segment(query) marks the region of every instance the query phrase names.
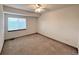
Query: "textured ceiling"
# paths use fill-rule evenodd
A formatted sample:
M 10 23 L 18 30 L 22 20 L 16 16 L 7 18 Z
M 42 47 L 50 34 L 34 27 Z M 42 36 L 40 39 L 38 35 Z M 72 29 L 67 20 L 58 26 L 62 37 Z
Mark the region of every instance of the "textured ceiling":
M 6 4 L 5 6 L 11 7 L 24 10 L 34 12 L 34 11 L 36 8 L 35 4 Z M 42 8 L 44 8 L 46 11 L 59 9 L 62 8 L 70 6 L 70 4 L 41 4 Z

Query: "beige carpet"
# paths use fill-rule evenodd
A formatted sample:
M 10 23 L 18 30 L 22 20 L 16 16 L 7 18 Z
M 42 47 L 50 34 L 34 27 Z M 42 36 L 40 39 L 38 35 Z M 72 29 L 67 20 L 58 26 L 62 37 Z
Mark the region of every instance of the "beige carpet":
M 9 40 L 5 41 L 5 42 L 2 52 L 3 55 L 63 55 L 67 54 L 68 55 L 72 54 L 73 55 L 77 54 L 77 50 L 76 49 L 61 43 L 54 40 L 52 40 L 46 37 L 39 34 L 33 34 L 35 35 L 30 35 L 18 38 L 17 38 L 13 40 Z

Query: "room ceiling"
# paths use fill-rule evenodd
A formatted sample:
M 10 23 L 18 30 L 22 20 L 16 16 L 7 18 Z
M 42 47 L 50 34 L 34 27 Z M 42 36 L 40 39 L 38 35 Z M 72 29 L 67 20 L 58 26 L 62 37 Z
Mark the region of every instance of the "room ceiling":
M 35 12 L 36 7 L 35 4 L 5 4 L 5 6 L 11 7 L 24 10 L 32 12 Z M 62 8 L 69 6 L 71 5 L 69 4 L 41 4 L 42 8 L 46 9 L 45 10 L 45 11 L 54 10 Z

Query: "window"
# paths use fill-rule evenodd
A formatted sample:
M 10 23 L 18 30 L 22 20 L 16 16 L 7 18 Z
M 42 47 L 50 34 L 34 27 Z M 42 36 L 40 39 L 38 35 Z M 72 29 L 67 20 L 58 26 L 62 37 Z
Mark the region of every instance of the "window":
M 10 31 L 19 30 L 26 29 L 26 18 L 20 18 L 8 17 L 8 31 Z

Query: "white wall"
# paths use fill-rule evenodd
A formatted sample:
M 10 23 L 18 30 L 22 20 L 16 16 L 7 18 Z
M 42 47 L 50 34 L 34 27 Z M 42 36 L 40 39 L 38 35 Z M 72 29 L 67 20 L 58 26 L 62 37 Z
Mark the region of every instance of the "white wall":
M 3 46 L 4 40 L 4 25 L 3 12 L 3 8 L 1 4 L 0 7 L 0 54 Z
M 36 13 L 25 11 L 26 10 L 22 10 L 10 7 L 4 6 L 3 5 L 3 9 L 5 13 L 4 17 L 5 15 L 5 39 L 9 39 L 22 36 L 34 33 L 38 32 L 37 31 L 37 27 L 36 29 L 37 25 L 36 22 L 37 24 L 37 17 L 39 17 L 41 15 Z M 26 18 L 28 25 L 27 29 L 26 30 L 16 31 L 12 32 L 8 32 L 8 24 L 7 26 L 8 22 L 8 18 L 6 18 L 10 15 L 8 14 L 12 15 L 16 15 L 13 17 L 19 17 L 17 16 L 22 17 L 24 17 L 22 16 L 26 17 Z M 6 13 L 7 13 L 7 14 L 6 15 Z
M 78 45 L 78 39 L 79 25 L 79 5 L 75 5 L 73 6 L 72 6 L 61 9 L 54 11 L 52 11 L 42 14 L 39 19 L 38 24 L 38 32 L 44 35 L 57 40 L 65 43 L 75 47 L 78 47 L 77 43 Z
M 5 28 L 6 26 L 5 31 L 5 39 L 9 39 L 22 36 L 34 33 L 38 32 L 37 31 L 36 26 L 37 28 L 37 18 L 33 17 L 20 16 L 18 17 L 23 17 L 25 17 L 27 22 L 26 21 L 27 25 L 27 29 L 26 30 L 16 31 L 12 32 L 8 32 L 8 24 L 7 26 L 8 22 L 7 24 L 8 20 L 8 16 L 13 16 L 13 15 L 11 15 L 5 14 Z M 18 15 L 14 15 L 15 16 L 13 17 L 17 17 L 19 16 Z

